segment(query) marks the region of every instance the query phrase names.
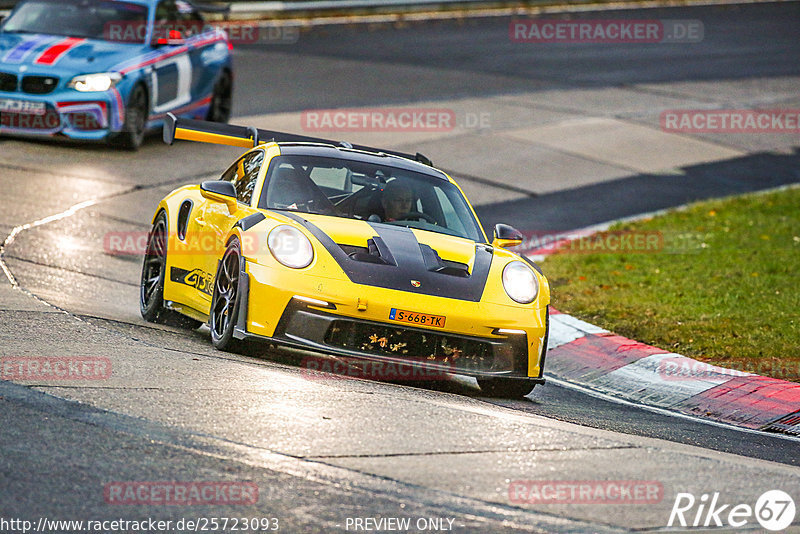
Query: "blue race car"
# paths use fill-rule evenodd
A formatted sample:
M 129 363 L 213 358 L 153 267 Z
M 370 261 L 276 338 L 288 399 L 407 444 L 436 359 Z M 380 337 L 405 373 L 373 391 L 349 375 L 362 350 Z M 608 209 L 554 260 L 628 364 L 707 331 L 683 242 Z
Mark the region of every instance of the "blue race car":
M 103 140 L 134 150 L 140 146 L 147 130 L 161 127 L 167 112 L 181 117 L 227 122 L 230 114 L 233 82 L 231 44 L 225 33 L 206 26 L 197 7 L 184 0 L 22 0 L 0 25 L 0 134 L 43 136 L 62 135 L 72 139 Z

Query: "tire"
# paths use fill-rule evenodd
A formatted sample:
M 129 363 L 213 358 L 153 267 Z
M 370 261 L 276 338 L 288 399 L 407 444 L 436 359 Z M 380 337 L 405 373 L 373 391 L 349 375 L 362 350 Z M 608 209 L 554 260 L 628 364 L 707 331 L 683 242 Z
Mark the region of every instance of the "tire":
M 134 151 L 138 150 L 143 143 L 146 131 L 146 125 L 149 109 L 146 91 L 142 85 L 136 85 L 130 96 L 125 112 L 125 122 L 122 130 L 114 139 L 115 144 L 123 148 Z
M 480 387 L 483 392 L 490 397 L 513 398 L 523 398 L 530 394 L 534 389 L 536 384 L 530 381 L 522 379 L 494 378 L 478 378 L 477 380 Z
M 168 234 L 167 233 L 168 226 L 166 213 L 162 210 L 158 215 L 148 236 L 148 242 L 143 263 L 140 284 L 140 312 L 145 321 L 185 328 L 196 329 L 203 323 L 165 308 L 163 294 L 166 271 Z
M 241 248 L 237 238 L 233 238 L 229 244 L 219 264 L 215 278 L 209 320 L 209 324 L 213 346 L 219 350 L 231 352 L 238 352 L 242 347 L 242 342 L 234 338 L 233 333 L 237 321 L 241 297 L 239 289 L 239 281 L 241 261 Z
M 215 84 L 209 109 L 206 116 L 206 120 L 216 122 L 227 123 L 230 117 L 232 104 L 232 77 L 227 71 L 223 71 Z

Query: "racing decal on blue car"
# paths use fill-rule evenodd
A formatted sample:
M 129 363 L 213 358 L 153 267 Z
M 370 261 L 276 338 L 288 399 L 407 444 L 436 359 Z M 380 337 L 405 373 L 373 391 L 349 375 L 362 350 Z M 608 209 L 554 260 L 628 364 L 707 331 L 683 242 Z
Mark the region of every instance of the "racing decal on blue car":
M 85 38 L 68 37 L 44 50 L 36 59 L 34 63 L 41 65 L 54 65 L 72 49 L 86 42 Z
M 8 51 L 5 55 L 2 60 L 3 63 L 20 63 L 36 48 L 43 44 L 52 42 L 57 38 L 50 36 L 36 34 L 28 37 L 19 44 Z

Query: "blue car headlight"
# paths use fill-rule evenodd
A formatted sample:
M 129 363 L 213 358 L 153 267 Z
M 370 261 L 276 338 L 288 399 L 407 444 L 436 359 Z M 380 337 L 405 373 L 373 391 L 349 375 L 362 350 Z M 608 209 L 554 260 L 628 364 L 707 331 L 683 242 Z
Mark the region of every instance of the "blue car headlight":
M 122 77 L 119 73 L 112 72 L 106 73 L 98 73 L 81 75 L 72 78 L 68 84 L 69 87 L 81 92 L 101 92 L 106 91 L 115 85 L 120 81 Z
M 504 288 L 509 297 L 515 301 L 522 304 L 527 304 L 533 302 L 538 295 L 539 287 L 538 279 L 532 269 L 527 265 L 521 261 L 512 261 L 503 269 L 502 280 Z

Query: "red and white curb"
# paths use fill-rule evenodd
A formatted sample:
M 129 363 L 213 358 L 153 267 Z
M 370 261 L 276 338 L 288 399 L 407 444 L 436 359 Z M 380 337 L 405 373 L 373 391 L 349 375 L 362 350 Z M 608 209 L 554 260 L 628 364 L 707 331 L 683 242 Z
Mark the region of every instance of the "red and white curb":
M 546 366 L 548 374 L 571 384 L 631 402 L 750 429 L 772 431 L 800 435 L 800 383 L 791 382 L 715 366 L 623 337 L 551 308 L 549 341 Z M 539 262 L 559 247 L 555 246 L 545 251 L 530 251 L 525 255 Z M 610 223 L 569 233 L 584 236 L 609 227 Z

